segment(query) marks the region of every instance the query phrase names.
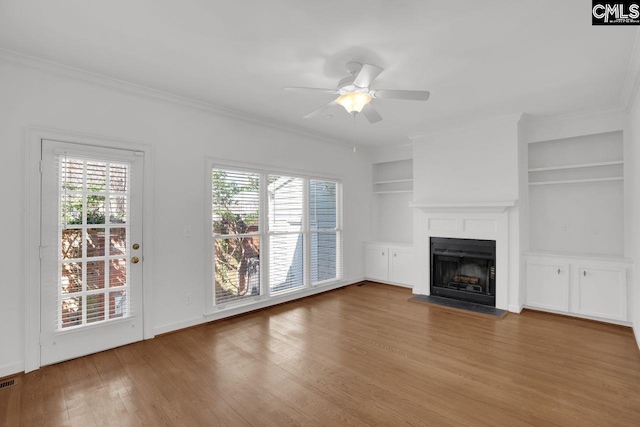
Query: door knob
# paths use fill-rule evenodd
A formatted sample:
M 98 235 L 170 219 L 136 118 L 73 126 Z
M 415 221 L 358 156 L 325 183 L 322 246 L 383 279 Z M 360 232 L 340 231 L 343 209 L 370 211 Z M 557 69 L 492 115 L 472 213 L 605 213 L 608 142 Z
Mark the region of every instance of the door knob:
M 135 256 L 131 258 L 131 261 L 134 265 L 135 264 L 139 263 L 139 257 Z

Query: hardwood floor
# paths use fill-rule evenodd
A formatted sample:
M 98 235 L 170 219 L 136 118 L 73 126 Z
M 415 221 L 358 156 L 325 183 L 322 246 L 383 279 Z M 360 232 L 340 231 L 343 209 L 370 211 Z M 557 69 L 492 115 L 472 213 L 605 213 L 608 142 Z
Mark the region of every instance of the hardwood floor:
M 514 426 L 525 425 L 596 426 L 640 426 L 640 353 L 629 328 L 528 311 L 499 320 L 464 314 L 435 306 L 408 302 L 410 290 L 368 282 L 365 286 L 353 286 L 238 317 L 193 328 L 41 369 L 21 377 L 17 385 L 0 391 L 0 426 L 110 425 L 301 426 L 404 426 Z

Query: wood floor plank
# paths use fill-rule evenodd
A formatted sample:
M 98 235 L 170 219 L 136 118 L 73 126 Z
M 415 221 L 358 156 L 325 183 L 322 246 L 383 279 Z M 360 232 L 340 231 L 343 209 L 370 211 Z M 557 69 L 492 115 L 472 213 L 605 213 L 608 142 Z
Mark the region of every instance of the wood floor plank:
M 640 354 L 630 328 L 531 311 L 496 319 L 465 315 L 435 306 L 409 303 L 410 290 L 368 282 L 363 286 L 351 286 L 278 306 L 168 334 L 146 341 L 47 367 L 20 377 L 17 385 L 0 391 L 0 425 L 15 426 L 306 426 L 640 426 Z

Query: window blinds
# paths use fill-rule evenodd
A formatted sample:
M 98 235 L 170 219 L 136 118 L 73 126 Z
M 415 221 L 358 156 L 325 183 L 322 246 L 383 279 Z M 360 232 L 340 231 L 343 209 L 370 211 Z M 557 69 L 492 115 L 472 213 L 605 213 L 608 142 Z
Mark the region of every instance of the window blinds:
M 269 255 L 270 259 L 269 278 L 270 291 L 274 293 L 300 288 L 304 285 L 304 247 L 303 226 L 303 196 L 304 182 L 302 178 L 274 175 L 268 175 L 269 223 Z
M 58 331 L 70 329 L 133 315 L 132 307 L 129 300 L 130 286 L 128 278 L 129 264 L 129 208 L 131 165 L 126 162 L 88 158 L 59 151 L 45 168 L 53 170 L 57 185 L 57 197 L 47 197 L 48 202 L 56 206 L 43 206 L 43 211 L 53 214 L 57 213 L 57 227 L 51 222 L 43 221 L 43 233 L 57 233 L 57 253 L 55 257 L 43 259 L 43 270 L 49 273 L 43 277 L 43 304 L 50 308 L 50 321 Z M 52 224 L 55 230 L 44 229 L 46 224 Z
M 340 198 L 338 183 L 329 181 L 311 179 L 309 185 L 309 207 L 311 238 L 310 250 L 311 270 L 311 282 L 314 284 L 338 278 L 341 274 L 340 237 L 338 202 Z
M 341 183 L 333 181 L 305 178 L 286 175 L 218 168 L 212 169 L 212 214 L 214 305 L 220 306 L 263 294 L 267 296 L 339 279 L 342 273 L 341 231 Z M 266 283 L 262 288 L 260 264 L 265 263 L 262 276 Z
M 260 177 L 257 173 L 218 169 L 212 171 L 212 219 L 214 270 L 214 302 L 219 305 L 261 295 L 260 273 Z

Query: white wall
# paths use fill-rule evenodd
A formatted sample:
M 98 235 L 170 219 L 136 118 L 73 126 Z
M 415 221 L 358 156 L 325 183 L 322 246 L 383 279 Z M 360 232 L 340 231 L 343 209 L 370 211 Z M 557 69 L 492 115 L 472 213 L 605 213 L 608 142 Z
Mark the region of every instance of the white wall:
M 362 242 L 369 239 L 370 225 L 369 212 L 371 205 L 371 162 L 368 152 L 353 153 L 351 148 L 325 142 L 273 128 L 227 118 L 209 112 L 149 98 L 124 91 L 12 63 L 0 62 L 0 159 L 0 184 L 2 199 L 0 219 L 4 227 L 0 256 L 3 275 L 0 281 L 1 308 L 0 315 L 1 333 L 0 376 L 21 371 L 24 365 L 24 280 L 21 268 L 23 249 L 23 191 L 25 130 L 28 125 L 136 141 L 153 145 L 155 158 L 154 213 L 155 260 L 146 260 L 154 265 L 154 329 L 165 331 L 182 324 L 201 320 L 204 310 L 206 260 L 203 254 L 205 230 L 205 156 L 340 177 L 344 184 L 344 275 L 347 280 L 358 280 L 364 276 Z M 193 305 L 184 305 L 185 293 L 192 294 Z M 191 237 L 183 237 L 183 226 L 191 226 Z
M 379 163 L 413 159 L 413 143 L 408 144 L 400 145 L 392 145 L 379 147 L 371 151 L 371 157 L 373 163 Z
M 374 195 L 372 214 L 372 241 L 392 243 L 413 243 L 413 210 L 410 206 L 414 196 L 410 193 L 400 193 L 398 194 L 380 194 Z
M 423 136 L 414 140 L 414 198 L 415 202 L 474 201 L 518 200 L 518 135 L 517 124 L 519 117 L 514 116 L 485 121 L 449 130 Z

